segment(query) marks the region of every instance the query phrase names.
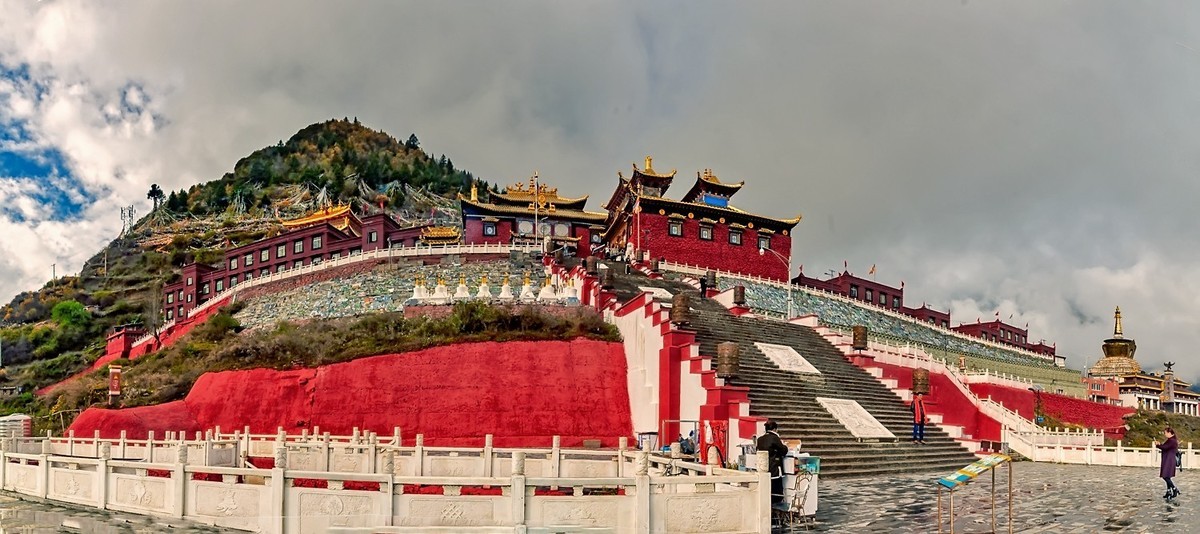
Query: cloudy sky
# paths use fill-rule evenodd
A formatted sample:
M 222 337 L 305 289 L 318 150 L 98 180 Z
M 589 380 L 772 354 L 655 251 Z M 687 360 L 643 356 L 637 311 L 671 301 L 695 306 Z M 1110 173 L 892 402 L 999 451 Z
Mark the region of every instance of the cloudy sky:
M 120 229 L 119 206 L 134 204 L 144 215 L 151 182 L 170 190 L 217 178 L 243 156 L 325 118 L 353 117 L 402 139 L 415 132 L 425 148 L 492 182 L 511 183 L 536 171 L 571 194 L 591 194 L 593 209 L 607 198 L 620 172 L 650 153 L 659 168 L 677 168 L 685 178 L 709 166 L 723 179 L 748 182 L 734 204 L 769 216 L 805 215 L 794 235 L 794 266 L 812 275 L 847 263 L 862 276 L 875 263 L 879 282 L 906 283 L 907 303 L 949 309 L 957 322 L 1000 316 L 1055 344 L 1076 369 L 1097 359 L 1119 304 L 1143 365 L 1153 369 L 1172 359 L 1189 379 L 1200 378 L 1200 225 L 1196 216 L 1200 186 L 1200 3 L 982 1 L 678 3 L 610 2 L 350 2 L 119 2 L 0 0 L 0 301 L 47 282 L 55 263 L 60 274 L 73 273 Z

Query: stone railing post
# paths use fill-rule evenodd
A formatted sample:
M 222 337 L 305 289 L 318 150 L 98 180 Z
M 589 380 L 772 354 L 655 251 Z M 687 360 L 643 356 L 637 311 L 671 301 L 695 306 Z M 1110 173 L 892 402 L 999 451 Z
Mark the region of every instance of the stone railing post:
M 370 432 L 367 439 L 368 443 L 368 456 L 369 468 L 368 472 L 375 473 L 376 471 L 378 459 L 378 437 L 376 433 Z
M 1123 444 L 1122 440 L 1118 440 L 1117 442 L 1115 456 L 1116 454 L 1116 466 L 1120 468 L 1123 464 L 1122 451 L 1123 453 Z
M 424 476 L 425 472 L 424 465 L 425 461 L 424 442 L 424 435 L 419 433 L 416 435 L 416 439 L 413 457 L 416 464 L 415 470 L 416 470 L 415 476 Z
M 512 476 L 510 494 L 513 522 L 516 527 L 524 527 L 526 520 L 526 488 L 525 463 L 526 457 L 525 452 L 520 451 L 512 452 L 512 464 L 511 468 Z
M 770 532 L 771 514 L 770 508 L 772 496 L 771 493 L 771 475 L 769 471 L 769 456 L 767 451 L 757 451 L 756 470 L 758 474 L 758 508 L 759 532 Z
M 185 435 L 181 435 L 182 438 L 176 446 L 172 477 L 172 482 L 175 487 L 174 501 L 171 510 L 172 517 L 181 518 L 184 516 L 185 510 L 187 483 L 188 482 L 185 468 L 188 462 L 188 446 Z
M 619 478 L 624 476 L 625 467 L 625 457 L 628 447 L 628 438 L 623 436 L 618 439 L 617 462 L 617 477 Z M 0 480 L 2 480 L 1 476 Z
M 49 472 L 49 463 L 48 459 L 52 452 L 52 445 L 49 436 L 42 442 L 41 454 L 38 463 L 38 469 L 37 474 L 39 491 L 38 496 L 44 500 L 47 496 L 48 492 Z
M 484 463 L 483 468 L 484 477 L 492 478 L 493 474 L 494 450 L 493 451 L 494 436 L 488 433 L 485 437 L 485 442 L 481 458 Z
M 107 478 L 108 463 L 112 457 L 112 448 L 110 443 L 106 442 L 101 445 L 98 454 L 98 461 L 96 470 L 97 478 L 95 485 L 95 494 L 97 497 L 97 505 L 99 509 L 103 510 L 107 508 L 108 497 L 107 492 Z
M 396 451 L 389 449 L 384 451 L 383 456 L 383 463 L 381 467 L 382 473 L 390 475 L 395 475 L 395 463 Z
M 636 459 L 635 496 L 635 532 L 642 533 L 650 533 L 651 521 L 651 504 L 649 468 L 649 453 L 645 450 L 637 452 Z
M 268 520 L 270 526 L 266 531 L 278 534 L 282 534 L 285 530 L 284 512 L 287 484 L 285 474 L 287 462 L 287 454 L 286 445 L 277 443 L 274 450 L 275 464 L 271 471 L 271 481 L 270 485 L 272 518 Z
M 550 477 L 556 479 L 560 477 L 561 469 L 561 449 L 561 437 L 556 435 L 552 440 L 552 447 L 550 459 Z

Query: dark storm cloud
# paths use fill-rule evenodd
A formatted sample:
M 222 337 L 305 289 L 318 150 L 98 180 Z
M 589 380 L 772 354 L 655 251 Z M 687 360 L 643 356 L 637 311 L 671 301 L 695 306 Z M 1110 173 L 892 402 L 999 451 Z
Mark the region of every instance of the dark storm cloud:
M 48 250 L 35 238 L 59 229 L 20 223 L 22 246 L 39 250 L 0 289 L 5 296 L 34 285 L 50 258 L 79 263 L 114 234 L 114 206 L 143 201 L 151 180 L 171 189 L 218 177 L 240 157 L 321 119 L 350 116 L 402 138 L 415 131 L 425 147 L 495 183 L 510 183 L 538 171 L 566 191 L 591 194 L 593 208 L 608 197 L 618 172 L 651 153 L 658 168 L 678 168 L 682 182 L 704 167 L 747 186 L 734 201 L 739 207 L 773 216 L 806 215 L 795 232 L 795 260 L 811 275 L 847 262 L 860 275 L 876 263 L 880 282 L 905 283 L 910 305 L 925 300 L 965 321 L 998 313 L 1054 342 L 1077 368 L 1096 357 L 1118 304 L 1147 368 L 1174 359 L 1189 378 L 1200 372 L 1188 349 L 1200 343 L 1195 204 L 1198 195 L 1200 36 L 1197 8 L 1187 4 L 1017 2 L 862 2 L 698 4 L 599 3 L 155 3 L 96 6 L 81 2 L 17 2 L 0 26 L 0 62 L 57 82 L 48 100 L 27 113 L 39 139 L 63 154 L 72 171 L 91 191 L 111 191 L 71 229 L 82 241 Z M 96 103 L 127 103 L 128 86 L 143 92 L 149 108 L 110 125 Z

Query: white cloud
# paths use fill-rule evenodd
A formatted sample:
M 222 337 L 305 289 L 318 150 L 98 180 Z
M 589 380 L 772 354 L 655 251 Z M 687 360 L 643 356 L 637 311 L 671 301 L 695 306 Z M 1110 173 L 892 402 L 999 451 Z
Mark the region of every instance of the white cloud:
M 1120 305 L 1148 363 L 1175 358 L 1186 375 L 1200 378 L 1200 361 L 1187 360 L 1188 348 L 1199 344 L 1196 254 L 1187 245 L 1200 230 L 1200 222 L 1188 215 L 1200 190 L 1194 176 L 1200 139 L 1191 118 L 1199 115 L 1200 58 L 1175 42 L 1200 46 L 1195 6 L 1164 7 L 1109 1 L 1062 5 L 1030 0 L 979 5 L 864 2 L 676 5 L 631 3 L 375 4 L 366 7 L 307 2 L 97 4 L 64 0 L 52 2 L 7 2 L 0 20 L 0 63 L 26 66 L 41 88 L 0 78 L 0 119 L 28 119 L 34 146 L 9 144 L 8 151 L 55 147 L 93 203 L 71 222 L 1 220 L 0 299 L 46 280 L 49 262 L 77 267 L 119 230 L 118 205 L 145 205 L 150 182 L 171 190 L 217 178 L 239 158 L 325 118 L 352 116 L 403 139 L 415 131 L 425 147 L 496 183 L 518 181 L 536 169 L 565 190 L 593 195 L 593 208 L 611 192 L 616 172 L 652 153 L 660 166 L 680 168 L 681 181 L 708 166 L 724 178 L 748 181 L 734 204 L 771 216 L 806 215 L 795 233 L 796 262 L 817 273 L 847 260 L 861 271 L 877 263 L 880 281 L 905 282 L 910 305 L 925 300 L 962 321 L 1001 315 L 1056 343 L 1075 365 L 1098 354 L 1113 306 Z M 9 192 L 18 204 L 34 197 Z

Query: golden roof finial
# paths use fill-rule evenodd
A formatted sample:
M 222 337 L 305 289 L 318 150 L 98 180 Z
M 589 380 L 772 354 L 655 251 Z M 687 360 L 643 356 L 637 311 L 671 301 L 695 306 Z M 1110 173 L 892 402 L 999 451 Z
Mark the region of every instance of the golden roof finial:
M 1116 307 L 1115 315 L 1114 338 L 1123 338 L 1123 331 L 1121 317 L 1121 312 L 1119 306 Z
M 648 155 L 645 158 L 645 165 L 644 172 L 649 174 L 653 174 L 652 161 L 652 157 Z
M 478 201 L 478 196 L 477 183 L 473 181 L 472 183 L 470 201 Z

